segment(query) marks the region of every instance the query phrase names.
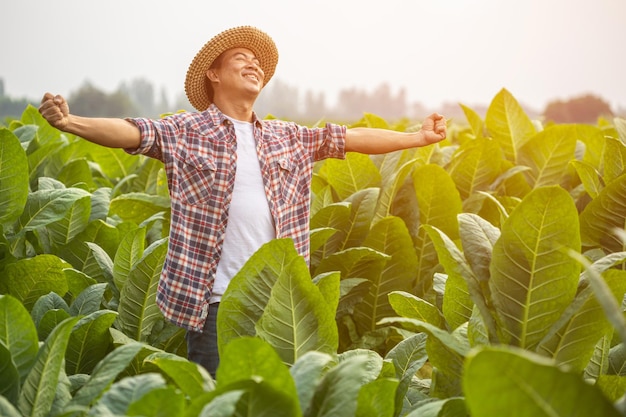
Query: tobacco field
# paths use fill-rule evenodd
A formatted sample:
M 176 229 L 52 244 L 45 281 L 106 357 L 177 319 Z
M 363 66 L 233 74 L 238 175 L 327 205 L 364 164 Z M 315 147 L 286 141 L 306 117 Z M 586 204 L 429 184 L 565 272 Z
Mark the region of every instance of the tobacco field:
M 626 416 L 626 119 L 600 119 L 596 125 L 543 123 L 529 118 L 511 93 L 504 89 L 494 97 L 484 118 L 463 104 L 466 120 L 452 120 L 447 140 L 433 146 L 374 156 L 350 153 L 345 160 L 318 161 L 312 180 L 310 264 L 298 256 L 290 239 L 276 239 L 263 246 L 236 275 L 223 298 L 218 318 L 221 364 L 214 380 L 204 369 L 187 360 L 184 331 L 165 321 L 155 303 L 156 288 L 167 248 L 170 211 L 167 184 L 161 162 L 96 145 L 48 126 L 33 106 L 0 129 L 0 415 L 5 417 L 168 416 L 377 417 Z M 352 125 L 409 130 L 420 128 L 404 122 L 393 124 L 367 113 Z

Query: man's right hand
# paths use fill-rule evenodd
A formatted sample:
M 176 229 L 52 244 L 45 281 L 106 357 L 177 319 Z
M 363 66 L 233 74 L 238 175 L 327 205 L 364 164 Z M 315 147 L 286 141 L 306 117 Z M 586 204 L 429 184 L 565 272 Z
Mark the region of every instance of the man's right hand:
M 69 107 L 65 99 L 60 95 L 53 96 L 51 93 L 47 93 L 43 96 L 39 110 L 40 114 L 47 120 L 50 125 L 60 130 L 64 130 L 67 126 L 69 122 Z

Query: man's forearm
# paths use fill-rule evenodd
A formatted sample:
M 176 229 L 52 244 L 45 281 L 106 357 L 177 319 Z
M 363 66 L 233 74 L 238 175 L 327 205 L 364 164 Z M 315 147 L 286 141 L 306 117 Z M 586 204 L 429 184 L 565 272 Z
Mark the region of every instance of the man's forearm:
M 381 154 L 425 145 L 422 132 L 417 132 L 409 133 L 383 129 L 367 128 L 351 128 L 346 131 L 346 141 L 345 148 L 347 152 L 357 152 L 367 154 Z
M 95 118 L 70 115 L 67 125 L 63 131 L 74 134 L 94 143 L 104 146 L 114 148 L 135 148 L 139 147 L 141 139 L 141 135 L 139 130 L 135 124 L 124 119 L 112 118 Z

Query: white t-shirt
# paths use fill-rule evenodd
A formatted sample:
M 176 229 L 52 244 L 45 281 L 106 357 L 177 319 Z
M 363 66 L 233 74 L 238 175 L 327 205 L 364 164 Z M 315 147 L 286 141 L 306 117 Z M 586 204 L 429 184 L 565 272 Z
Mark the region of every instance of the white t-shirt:
M 229 212 L 222 253 L 218 265 L 210 303 L 219 302 L 231 279 L 241 268 L 248 259 L 263 245 L 275 237 L 275 228 L 265 191 L 253 133 L 253 124 L 229 118 L 234 124 L 237 141 L 237 164 L 234 187 Z

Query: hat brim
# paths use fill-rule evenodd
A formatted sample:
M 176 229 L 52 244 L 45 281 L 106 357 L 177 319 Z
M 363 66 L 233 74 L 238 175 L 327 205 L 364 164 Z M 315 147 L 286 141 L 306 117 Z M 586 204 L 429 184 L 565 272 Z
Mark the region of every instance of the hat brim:
M 207 42 L 195 56 L 187 71 L 185 83 L 185 91 L 188 98 L 193 107 L 200 111 L 206 110 L 212 102 L 213 93 L 211 84 L 208 80 L 206 73 L 216 59 L 225 51 L 229 49 L 241 47 L 249 49 L 255 54 L 264 73 L 264 87 L 274 74 L 278 59 L 278 52 L 275 44 L 270 36 L 256 28 L 249 26 L 240 26 L 223 31 Z

